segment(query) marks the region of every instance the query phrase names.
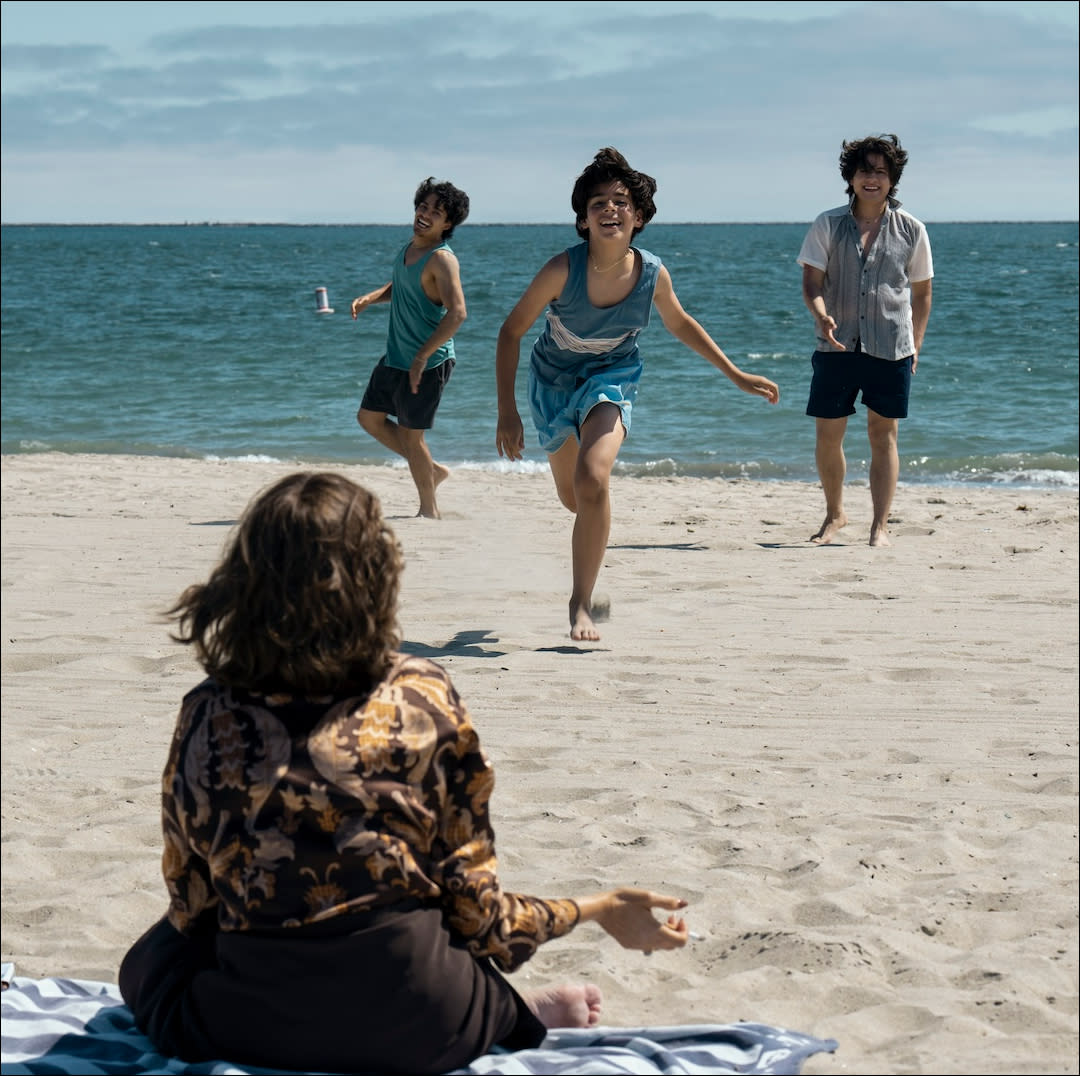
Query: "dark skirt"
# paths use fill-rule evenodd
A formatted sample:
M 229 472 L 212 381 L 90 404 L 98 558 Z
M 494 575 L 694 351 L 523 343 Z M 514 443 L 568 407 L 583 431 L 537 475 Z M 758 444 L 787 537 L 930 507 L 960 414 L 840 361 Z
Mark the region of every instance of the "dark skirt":
M 321 930 L 257 935 L 208 929 L 186 937 L 162 919 L 135 943 L 121 965 L 118 986 L 138 1025 L 160 1051 L 191 1062 L 223 1060 L 256 1066 L 355 1073 L 442 1073 L 464 1066 L 496 1045 L 511 1050 L 539 1045 L 547 1030 L 489 961 L 475 959 L 447 929 L 438 909 L 375 910 L 362 928 L 343 933 L 340 925 L 328 924 Z

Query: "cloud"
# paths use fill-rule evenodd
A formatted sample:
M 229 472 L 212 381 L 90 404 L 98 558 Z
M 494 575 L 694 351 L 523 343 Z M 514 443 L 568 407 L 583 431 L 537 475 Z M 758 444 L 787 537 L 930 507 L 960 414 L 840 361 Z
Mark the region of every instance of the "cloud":
M 1003 114 L 984 116 L 973 121 L 973 126 L 982 130 L 1032 137 L 1042 137 L 1068 133 L 1076 128 L 1076 110 L 1063 107 L 1053 107 L 1025 112 L 1011 112 Z
M 4 45 L 0 50 L 0 65 L 5 73 L 25 73 L 51 75 L 62 73 L 81 72 L 107 63 L 112 55 L 111 50 L 103 46 L 89 45 L 55 46 L 49 45 Z
M 404 14 L 371 22 L 282 27 L 224 25 L 158 35 L 148 40 L 144 55 L 121 57 L 105 46 L 5 46 L 1 141 L 8 167 L 82 154 L 100 163 L 108 153 L 145 151 L 153 161 L 188 156 L 244 170 L 273 153 L 325 175 L 329 164 L 371 150 L 383 162 L 428 161 L 424 174 L 439 170 L 431 161 L 484 161 L 516 183 L 553 170 L 563 186 L 601 144 L 641 147 L 647 171 L 695 169 L 700 181 L 685 210 L 697 215 L 716 200 L 700 190 L 702 175 L 750 181 L 760 201 L 790 193 L 802 218 L 803 175 L 790 175 L 796 161 L 828 169 L 822 186 L 831 185 L 841 139 L 876 131 L 897 131 L 918 161 L 962 155 L 981 160 L 1021 154 L 1031 168 L 1061 157 L 1077 124 L 1075 32 L 1015 17 L 938 4 L 869 4 L 852 20 L 850 12 L 772 23 L 695 13 L 643 16 L 615 8 L 555 27 L 543 17 L 489 13 Z M 25 191 L 16 170 L 4 186 L 5 209 Z

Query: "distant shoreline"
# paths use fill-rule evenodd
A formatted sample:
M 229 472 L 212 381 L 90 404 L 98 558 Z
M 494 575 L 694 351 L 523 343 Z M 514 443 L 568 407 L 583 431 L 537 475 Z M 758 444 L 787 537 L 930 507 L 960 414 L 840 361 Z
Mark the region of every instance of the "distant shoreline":
M 0 228 L 36 228 L 45 227 L 68 228 L 120 227 L 219 228 L 244 228 L 263 227 L 286 228 L 409 228 L 408 222 L 380 223 L 375 222 L 323 223 L 216 221 L 177 222 L 173 221 L 149 222 L 74 222 L 40 221 L 36 222 L 0 222 Z M 769 221 L 657 221 L 652 224 L 661 226 L 748 227 L 808 225 L 810 220 Z M 1079 219 L 1009 219 L 925 221 L 927 225 L 958 224 L 984 225 L 1001 224 L 1079 225 Z M 568 222 L 563 220 L 544 222 L 468 222 L 460 226 L 460 231 L 476 228 L 495 227 L 537 228 L 566 226 Z
M 281 468 L 311 469 L 366 468 L 373 472 L 404 473 L 406 464 L 393 458 L 356 457 L 347 459 L 305 455 L 288 458 L 256 453 L 232 456 L 139 452 L 132 447 L 114 451 L 81 448 L 37 447 L 19 450 L 0 446 L 0 459 L 5 467 L 20 461 L 81 461 L 89 467 L 119 464 L 154 466 L 160 464 L 197 465 L 268 472 Z M 618 461 L 614 474 L 620 482 L 635 484 L 686 482 L 726 485 L 754 484 L 777 489 L 793 485 L 819 489 L 818 479 L 811 475 L 802 477 L 785 474 L 752 473 L 671 460 L 654 460 L 642 462 Z M 903 467 L 897 489 L 923 495 L 934 495 L 946 490 L 957 496 L 966 491 L 1007 493 L 1066 494 L 1076 498 L 1078 491 L 1076 470 L 1034 468 L 1044 476 L 1042 482 L 1030 479 L 1005 480 L 988 476 L 952 478 L 939 474 L 921 474 L 909 467 Z M 446 457 L 453 473 L 465 476 L 548 476 L 549 470 L 546 460 L 527 460 L 511 464 L 504 461 Z M 854 471 L 848 476 L 853 489 L 867 486 L 867 475 Z

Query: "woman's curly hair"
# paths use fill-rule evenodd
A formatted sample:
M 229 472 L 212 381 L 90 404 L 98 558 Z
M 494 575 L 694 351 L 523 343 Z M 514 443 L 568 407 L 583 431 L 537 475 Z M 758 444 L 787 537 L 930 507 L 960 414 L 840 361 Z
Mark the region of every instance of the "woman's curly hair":
M 259 494 L 247 507 L 219 563 L 206 583 L 189 586 L 167 614 L 179 622 L 175 641 L 194 646 L 197 659 L 210 677 L 225 685 L 253 693 L 319 696 L 366 693 L 385 675 L 400 640 L 397 621 L 399 588 L 404 559 L 397 539 L 385 523 L 377 497 L 341 474 L 300 472 L 281 479 Z
M 642 214 L 642 227 L 634 229 L 633 236 L 637 235 L 656 213 L 654 198 L 658 185 L 652 176 L 632 169 L 623 155 L 611 146 L 598 151 L 593 160 L 577 178 L 572 192 L 571 201 L 575 216 L 575 226 L 580 238 L 588 238 L 588 228 L 583 224 L 587 217 L 587 205 L 589 199 L 598 186 L 617 180 L 626 187 L 636 210 Z

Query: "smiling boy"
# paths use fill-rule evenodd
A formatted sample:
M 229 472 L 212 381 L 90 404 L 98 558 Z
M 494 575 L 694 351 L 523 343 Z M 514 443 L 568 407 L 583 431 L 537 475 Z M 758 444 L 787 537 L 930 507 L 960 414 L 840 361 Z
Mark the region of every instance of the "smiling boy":
M 911 379 L 915 374 L 931 307 L 933 264 L 925 226 L 902 208 L 894 196 L 908 157 L 895 135 L 880 135 L 843 143 L 839 169 L 847 185 L 848 204 L 820 214 L 808 231 L 797 260 L 803 266 L 802 289 L 804 301 L 815 320 L 816 349 L 812 357 L 813 374 L 806 414 L 816 419 L 816 464 L 826 502 L 826 519 L 810 540 L 818 545 L 831 543 L 848 521 L 842 501 L 846 467 L 842 440 L 859 391 L 867 411 L 867 430 L 871 449 L 870 486 L 873 511 L 869 545 L 889 546 L 888 521 L 899 473 L 898 420 L 907 417 Z
M 541 446 L 547 454 L 560 502 L 575 515 L 572 539 L 572 591 L 569 603 L 570 635 L 574 641 L 598 641 L 593 606 L 593 590 L 601 568 L 611 524 L 609 488 L 612 469 L 631 427 L 632 409 L 643 367 L 637 341 L 655 306 L 669 332 L 720 370 L 741 390 L 777 403 L 779 390 L 772 380 L 740 371 L 678 301 L 669 273 L 657 256 L 630 243 L 655 214 L 655 179 L 632 168 L 620 153 L 611 147 L 600 150 L 576 181 L 570 198 L 580 243 L 551 258 L 536 275 L 500 329 L 496 354 L 498 413 L 496 444 L 499 455 L 514 460 L 523 458 L 524 434 L 514 392 L 522 338 L 547 307 L 546 326 L 531 350 L 528 399 Z
M 351 311 L 354 321 L 366 306 L 387 302 L 391 303 L 386 352 L 373 371 L 356 417 L 365 431 L 407 461 L 420 498 L 419 517 L 440 518 L 435 488 L 449 476 L 449 469 L 433 460 L 424 435 L 433 426 L 435 414 L 455 365 L 454 334 L 467 318 L 458 260 L 446 242 L 469 213 L 469 196 L 449 183 L 427 178 L 415 191 L 413 235 L 396 257 L 391 282 L 352 301 Z

